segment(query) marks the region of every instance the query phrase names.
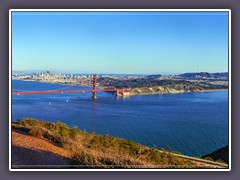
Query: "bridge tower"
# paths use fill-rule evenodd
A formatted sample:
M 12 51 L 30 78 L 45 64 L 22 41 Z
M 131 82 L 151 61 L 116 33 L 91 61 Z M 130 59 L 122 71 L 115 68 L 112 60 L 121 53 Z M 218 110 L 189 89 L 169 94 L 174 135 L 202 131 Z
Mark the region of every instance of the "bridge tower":
M 96 75 L 94 73 L 93 78 L 93 99 L 96 99 Z

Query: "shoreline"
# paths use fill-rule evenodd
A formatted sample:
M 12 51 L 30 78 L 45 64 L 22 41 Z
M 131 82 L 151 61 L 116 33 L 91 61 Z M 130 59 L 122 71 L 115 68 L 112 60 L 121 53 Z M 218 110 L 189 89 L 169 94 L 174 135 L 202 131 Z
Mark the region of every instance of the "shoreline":
M 12 79 L 13 82 L 13 80 L 17 81 L 32 82 L 42 83 L 51 84 L 61 85 L 68 86 L 75 86 L 73 85 L 78 86 L 89 87 L 93 87 L 90 85 L 82 85 L 78 84 L 78 85 L 70 83 L 64 83 L 56 82 L 52 82 L 38 81 L 30 80 L 16 79 Z
M 126 97 L 141 95 L 161 95 L 172 94 L 176 94 L 191 93 L 200 93 L 213 92 L 224 91 L 228 91 L 228 89 L 210 89 L 212 90 L 208 90 L 194 91 L 185 91 L 173 92 L 175 93 L 171 92 L 159 92 L 153 93 L 155 92 L 151 93 L 146 93 L 132 94 L 130 93 L 129 95 L 123 96 Z
M 92 85 L 77 84 L 77 85 L 76 84 L 68 83 L 53 82 L 38 81 L 30 80 L 15 79 L 12 79 L 13 82 L 13 80 L 17 81 L 32 82 L 44 83 L 49 84 L 63 85 L 66 86 L 77 86 L 75 87 L 79 86 L 86 87 L 92 87 Z M 103 86 L 97 86 L 97 88 L 107 88 L 109 87 Z
M 228 91 L 230 89 L 214 89 L 210 90 L 204 90 L 199 92 L 210 92 L 223 91 Z
M 171 92 L 160 92 L 146 93 L 132 94 L 126 95 L 121 97 L 126 97 L 142 95 L 157 95 L 174 94 L 191 93 L 196 93 L 213 92 L 223 91 L 227 91 L 230 89 L 212 89 L 206 90 L 208 89 L 204 90 L 204 89 L 200 91 L 185 91 L 173 92 L 175 93 Z M 14 79 L 12 79 L 12 81 L 14 80 L 21 81 L 44 83 L 48 84 L 52 84 L 68 86 L 75 86 L 73 85 L 75 84 L 70 83 L 51 82 L 38 81 L 30 80 Z M 93 87 L 90 85 L 76 84 L 78 85 L 75 85 L 77 88 L 77 86 L 88 87 Z M 97 86 L 97 88 L 107 88 L 109 87 L 103 86 Z M 146 88 L 144 87 L 138 87 L 141 88 Z M 135 88 L 130 88 L 133 89 Z

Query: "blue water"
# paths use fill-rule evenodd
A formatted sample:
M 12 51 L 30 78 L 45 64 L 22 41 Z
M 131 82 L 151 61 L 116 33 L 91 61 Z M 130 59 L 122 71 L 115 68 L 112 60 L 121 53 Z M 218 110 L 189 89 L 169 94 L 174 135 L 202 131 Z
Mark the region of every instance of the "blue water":
M 126 98 L 116 98 L 110 93 L 97 93 L 97 100 L 91 99 L 92 93 L 47 94 L 43 95 L 12 95 L 12 120 L 21 119 L 24 117 L 32 117 L 39 120 L 43 119 L 49 121 L 55 122 L 60 120 L 70 126 L 77 125 L 79 129 L 85 130 L 88 132 L 92 131 L 98 134 L 107 134 L 132 140 L 142 144 L 158 148 L 163 147 L 182 152 L 184 154 L 194 156 L 201 156 L 209 153 L 228 144 L 228 91 L 220 91 L 216 92 L 194 93 L 158 95 L 151 95 L 133 96 Z M 12 80 L 12 89 L 31 90 L 46 90 L 64 88 L 67 85 L 52 84 L 33 82 L 28 82 Z M 73 87 L 72 89 L 92 89 L 92 87 Z

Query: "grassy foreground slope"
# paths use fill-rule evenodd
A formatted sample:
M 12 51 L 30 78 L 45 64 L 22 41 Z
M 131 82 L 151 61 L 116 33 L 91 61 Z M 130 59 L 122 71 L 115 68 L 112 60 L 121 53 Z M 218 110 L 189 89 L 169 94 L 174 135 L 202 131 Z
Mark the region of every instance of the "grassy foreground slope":
M 77 165 L 78 168 L 227 168 L 227 166 L 206 162 L 202 162 L 198 160 L 185 158 L 164 149 L 160 150 L 141 145 L 132 141 L 105 135 L 96 135 L 92 132 L 88 133 L 80 130 L 76 127 L 70 128 L 65 124 L 59 121 L 57 123 L 53 123 L 44 121 L 40 121 L 30 118 L 24 118 L 23 121 L 12 122 L 12 129 L 25 132 L 31 137 L 47 141 L 69 153 L 69 165 Z M 21 153 L 19 156 L 23 156 Z M 60 164 L 57 161 L 56 164 Z

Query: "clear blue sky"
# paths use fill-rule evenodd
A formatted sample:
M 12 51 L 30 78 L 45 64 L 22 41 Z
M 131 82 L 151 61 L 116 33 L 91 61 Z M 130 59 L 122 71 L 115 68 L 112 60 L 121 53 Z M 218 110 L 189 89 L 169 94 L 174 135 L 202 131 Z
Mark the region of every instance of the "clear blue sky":
M 173 73 L 196 72 L 197 70 L 203 72 L 228 72 L 228 12 L 121 12 L 12 12 L 12 63 L 13 71 L 32 70 L 52 70 L 65 72 L 84 73 L 112 73 L 155 74 L 166 72 Z

